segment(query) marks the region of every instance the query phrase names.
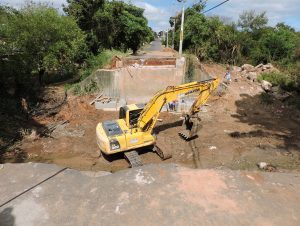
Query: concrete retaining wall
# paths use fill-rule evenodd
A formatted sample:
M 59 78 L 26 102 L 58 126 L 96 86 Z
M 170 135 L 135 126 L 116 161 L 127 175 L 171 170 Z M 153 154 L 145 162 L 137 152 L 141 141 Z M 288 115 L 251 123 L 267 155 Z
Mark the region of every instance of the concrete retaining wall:
M 117 69 L 111 70 L 102 69 L 97 71 L 94 75 L 93 78 L 100 90 L 104 92 L 104 94 L 110 97 L 125 101 L 127 104 L 134 103 L 139 103 L 146 102 L 157 92 L 164 89 L 168 86 L 181 84 L 184 82 L 185 68 L 185 62 L 184 58 L 176 60 L 176 65 L 150 66 L 133 65 Z

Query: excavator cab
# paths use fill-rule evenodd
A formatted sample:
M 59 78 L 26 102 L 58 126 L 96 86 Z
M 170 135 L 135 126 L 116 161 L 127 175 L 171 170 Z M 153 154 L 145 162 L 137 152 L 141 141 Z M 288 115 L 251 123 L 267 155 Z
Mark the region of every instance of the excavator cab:
M 134 104 L 130 105 L 126 105 L 122 107 L 120 107 L 119 112 L 119 119 L 123 119 L 125 121 L 128 128 L 132 128 L 136 127 L 138 120 L 139 117 L 141 113 L 145 106 L 145 104 Z

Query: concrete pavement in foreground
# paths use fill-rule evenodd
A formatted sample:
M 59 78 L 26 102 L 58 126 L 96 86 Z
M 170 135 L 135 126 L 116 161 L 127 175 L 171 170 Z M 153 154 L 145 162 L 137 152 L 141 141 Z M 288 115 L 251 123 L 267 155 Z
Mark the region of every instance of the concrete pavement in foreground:
M 15 197 L 24 191 L 26 192 L 0 208 L 0 226 L 63 225 L 163 225 L 279 225 L 300 225 L 300 174 L 294 173 L 271 173 L 240 171 L 199 170 L 184 168 L 173 164 L 155 165 L 147 165 L 140 168 L 130 169 L 113 174 L 105 172 L 81 172 L 52 165 L 33 163 L 25 164 L 5 164 L 0 171 L 0 205 Z

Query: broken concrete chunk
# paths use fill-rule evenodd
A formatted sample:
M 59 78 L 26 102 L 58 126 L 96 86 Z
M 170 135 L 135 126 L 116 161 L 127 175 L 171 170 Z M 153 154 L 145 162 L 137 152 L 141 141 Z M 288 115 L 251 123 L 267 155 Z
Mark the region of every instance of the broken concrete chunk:
M 267 92 L 271 91 L 272 87 L 272 84 L 270 82 L 263 80 L 261 82 L 261 86 L 263 89 L 263 90 Z
M 249 64 L 243 64 L 245 65 L 241 65 L 243 66 L 241 67 L 244 72 L 246 69 L 246 71 L 250 71 L 254 69 L 254 66 Z
M 257 80 L 257 73 L 255 72 L 249 72 L 247 75 L 247 79 L 248 79 L 254 82 Z
M 269 63 L 263 66 L 264 71 L 265 70 L 270 69 L 275 67 L 270 63 Z
M 264 162 L 259 162 L 258 164 L 257 162 L 257 167 L 262 170 L 269 171 L 267 172 L 272 172 L 276 170 L 276 167 L 268 163 Z
M 265 65 L 262 64 L 257 65 L 255 68 L 259 69 L 257 68 L 261 68 Z
M 264 162 L 260 162 L 257 164 L 258 168 L 263 169 L 265 169 L 267 167 L 268 163 Z
M 233 66 L 232 70 L 234 71 L 232 72 L 241 72 L 242 70 L 242 68 L 237 66 Z

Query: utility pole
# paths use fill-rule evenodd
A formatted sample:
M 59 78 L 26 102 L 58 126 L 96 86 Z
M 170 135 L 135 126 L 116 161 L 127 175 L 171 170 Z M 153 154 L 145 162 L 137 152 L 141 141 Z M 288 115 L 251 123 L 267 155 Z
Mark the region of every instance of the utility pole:
M 181 23 L 180 38 L 179 53 L 180 56 L 182 56 L 182 52 L 183 38 L 183 34 L 184 18 L 184 4 L 186 0 L 176 0 L 179 2 L 183 2 L 182 12 Z
M 172 49 L 174 49 L 174 44 L 175 34 L 176 22 L 176 18 L 174 17 L 170 19 L 174 19 L 173 29 L 172 36 Z
M 169 48 L 169 27 L 167 30 L 167 39 L 166 48 Z
M 168 38 L 168 33 L 169 29 L 168 28 L 166 32 L 167 32 L 166 44 L 166 48 L 168 48 L 168 41 L 169 43 Z

